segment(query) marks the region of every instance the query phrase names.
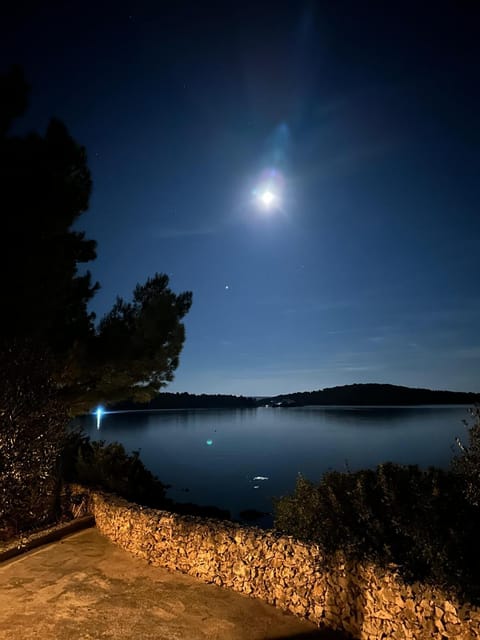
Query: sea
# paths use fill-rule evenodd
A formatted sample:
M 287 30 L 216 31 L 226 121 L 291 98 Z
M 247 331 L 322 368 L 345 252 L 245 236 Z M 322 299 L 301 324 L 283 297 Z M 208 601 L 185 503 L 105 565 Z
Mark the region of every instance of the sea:
M 379 407 L 321 406 L 286 408 L 167 410 L 105 413 L 99 421 L 96 415 L 81 416 L 76 421 L 92 439 L 122 443 L 128 452 L 139 451 L 144 465 L 164 483 L 171 485 L 167 495 L 176 501 L 215 506 L 229 511 L 235 520 L 246 510 L 272 514 L 273 499 L 292 493 L 299 474 L 317 483 L 324 473 L 333 470 L 349 472 L 364 468 L 372 468 L 383 462 L 447 468 L 453 456 L 460 453 L 456 438 L 468 443 L 469 406 L 452 406 Z M 270 521 L 268 514 L 263 522 Z

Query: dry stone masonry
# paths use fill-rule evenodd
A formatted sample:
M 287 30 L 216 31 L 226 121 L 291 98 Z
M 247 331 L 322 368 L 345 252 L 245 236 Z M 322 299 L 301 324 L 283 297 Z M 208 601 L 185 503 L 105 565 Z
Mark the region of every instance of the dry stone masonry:
M 480 640 L 480 609 L 466 603 L 460 603 L 440 591 L 421 584 L 405 585 L 393 569 L 383 571 L 374 566 L 349 563 L 338 557 L 327 562 L 316 545 L 303 543 L 291 537 L 233 523 L 179 515 L 163 511 L 143 508 L 112 495 L 88 490 L 76 485 L 71 490 L 78 506 L 79 496 L 83 494 L 100 532 L 122 548 L 154 565 L 189 574 L 202 580 L 255 597 L 314 622 L 320 626 L 345 631 L 360 640 L 444 640 L 452 638 L 458 640 Z

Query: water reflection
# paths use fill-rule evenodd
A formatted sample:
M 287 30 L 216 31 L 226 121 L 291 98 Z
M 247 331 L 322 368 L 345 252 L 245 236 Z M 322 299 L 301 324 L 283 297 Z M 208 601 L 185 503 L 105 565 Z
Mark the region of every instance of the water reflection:
M 404 426 L 406 423 L 414 421 L 417 425 L 424 420 L 428 422 L 440 411 L 443 417 L 445 412 L 452 411 L 457 414 L 460 406 L 455 406 L 417 406 L 413 407 L 397 406 L 357 406 L 353 407 L 343 406 L 321 407 L 303 407 L 293 411 L 310 412 L 318 415 L 319 412 L 325 413 L 330 421 L 338 421 L 343 424 L 350 423 L 355 423 L 356 425 L 368 423 L 372 426 L 378 425 L 382 427 L 388 424 L 389 428 L 396 425 Z M 461 407 L 459 411 L 465 411 L 466 407 Z
M 389 461 L 405 464 L 448 466 L 456 435 L 465 440 L 465 427 L 461 421 L 469 416 L 466 407 L 308 407 L 285 409 L 193 410 L 149 412 L 102 413 L 99 424 L 97 414 L 83 417 L 80 421 L 92 439 L 121 442 L 128 451 L 139 450 L 145 465 L 164 482 L 173 485 L 168 494 L 177 501 L 211 504 L 231 511 L 235 514 L 243 510 L 271 511 L 271 497 L 292 492 L 298 472 L 317 482 L 324 472 L 331 469 L 346 471 L 346 465 L 353 471 L 363 467 L 373 467 L 382 462 Z

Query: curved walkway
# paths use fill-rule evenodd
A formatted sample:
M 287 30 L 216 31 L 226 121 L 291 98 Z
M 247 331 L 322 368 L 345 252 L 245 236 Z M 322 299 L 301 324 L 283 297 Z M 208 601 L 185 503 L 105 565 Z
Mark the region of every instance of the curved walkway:
M 123 640 L 134 638 L 141 640 L 251 640 L 289 639 L 308 640 L 334 638 L 336 634 L 321 632 L 312 624 L 285 613 L 258 600 L 198 581 L 192 577 L 148 565 L 116 547 L 94 529 L 88 529 L 4 563 L 0 567 L 0 640 L 74 640 L 107 639 Z

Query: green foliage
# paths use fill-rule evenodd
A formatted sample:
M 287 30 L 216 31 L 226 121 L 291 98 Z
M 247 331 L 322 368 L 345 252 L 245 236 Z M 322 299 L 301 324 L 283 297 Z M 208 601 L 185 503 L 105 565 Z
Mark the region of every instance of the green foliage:
M 103 441 L 91 441 L 82 431 L 73 430 L 68 433 L 62 455 L 62 467 L 64 479 L 69 482 L 77 482 L 81 484 L 114 493 L 128 500 L 153 507 L 160 507 L 166 505 L 165 490 L 168 486 L 163 484 L 150 472 L 146 469 L 136 451 L 129 455 L 121 444 L 117 443 L 107 444 Z
M 137 401 L 148 401 L 156 395 L 161 387 L 171 381 L 178 364 L 185 337 L 184 325 L 180 322 L 191 306 L 191 293 L 185 292 L 177 295 L 170 290 L 168 277 L 163 274 L 156 274 L 145 283 L 135 288 L 132 303 L 118 298 L 112 310 L 101 320 L 97 332 L 88 343 L 86 352 L 75 354 L 75 359 L 71 364 L 73 373 L 71 384 L 64 390 L 64 398 L 72 394 L 69 403 L 76 413 L 85 410 L 100 402 L 112 402 L 127 398 Z
M 393 563 L 397 565 L 405 579 L 427 581 L 468 593 L 470 597 L 479 598 L 480 553 L 471 549 L 478 534 L 479 513 L 463 499 L 461 481 L 457 475 L 437 469 L 421 470 L 415 466 L 402 466 L 389 463 L 378 466 L 376 470 L 364 470 L 353 473 L 332 472 L 325 474 L 317 486 L 300 476 L 293 495 L 283 497 L 275 501 L 275 526 L 282 531 L 300 538 L 316 541 L 328 555 L 340 550 L 355 559 L 368 559 L 384 566 Z
M 55 520 L 58 508 L 58 463 L 60 451 L 63 445 L 66 414 L 62 406 L 57 400 L 51 376 L 50 363 L 46 355 L 27 342 L 16 341 L 0 344 L 0 368 L 3 377 L 0 391 L 0 538 L 7 538 L 23 530 Z
M 467 447 L 457 438 L 457 442 L 462 454 L 454 458 L 452 465 L 453 470 L 461 478 L 464 494 L 469 503 L 476 507 L 480 507 L 480 407 L 476 407 L 471 411 L 473 422 L 469 429 L 469 441 Z

